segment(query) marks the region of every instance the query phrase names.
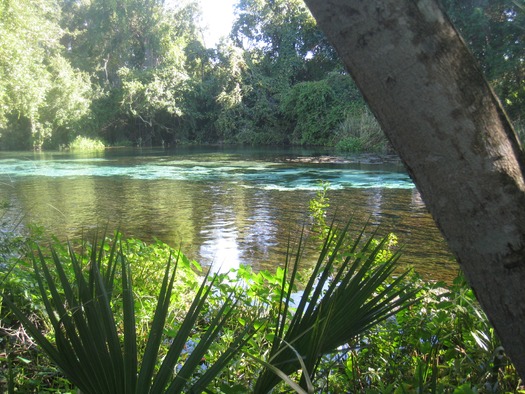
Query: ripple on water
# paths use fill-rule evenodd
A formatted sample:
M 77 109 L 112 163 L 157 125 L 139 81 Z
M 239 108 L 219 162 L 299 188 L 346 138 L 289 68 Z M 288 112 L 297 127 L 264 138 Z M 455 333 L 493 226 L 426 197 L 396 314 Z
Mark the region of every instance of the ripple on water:
M 0 201 L 6 201 L 29 222 L 40 224 L 61 238 L 82 236 L 83 229 L 97 224 L 118 227 L 127 235 L 150 240 L 157 238 L 177 248 L 182 242 L 186 253 L 204 264 L 214 263 L 232 267 L 241 262 L 268 269 L 283 262 L 290 236 L 298 236 L 308 214 L 309 201 L 320 188 L 320 180 L 329 182 L 330 215 L 337 214 L 341 221 L 355 214 L 399 235 L 401 243 L 406 244 L 404 261 L 425 268 L 431 266 L 442 272 L 450 258 L 446 246 L 407 174 L 391 163 L 387 165 L 355 161 L 342 162 L 302 160 L 240 159 L 241 155 L 191 155 L 188 160 L 173 154 L 149 156 L 90 157 L 27 160 L 27 155 L 3 158 L 0 152 L 0 184 L 10 187 L 0 187 Z

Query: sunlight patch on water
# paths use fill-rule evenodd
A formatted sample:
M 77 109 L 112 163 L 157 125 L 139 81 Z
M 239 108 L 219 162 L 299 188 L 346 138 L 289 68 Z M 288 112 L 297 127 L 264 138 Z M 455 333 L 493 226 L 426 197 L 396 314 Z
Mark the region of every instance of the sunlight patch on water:
M 22 160 L 10 159 L 0 160 L 0 175 L 11 178 L 32 176 L 47 177 L 127 177 L 140 180 L 215 181 L 236 183 L 246 188 L 289 191 L 296 190 L 314 190 L 319 189 L 320 180 L 330 182 L 330 189 L 359 188 L 388 188 L 411 189 L 415 187 L 406 173 L 375 170 L 366 170 L 350 168 L 343 166 L 336 167 L 319 165 L 315 166 L 306 166 L 277 163 L 256 162 L 252 161 L 202 162 L 191 160 L 177 160 L 146 162 L 131 162 L 125 163 L 99 158 L 62 160 Z

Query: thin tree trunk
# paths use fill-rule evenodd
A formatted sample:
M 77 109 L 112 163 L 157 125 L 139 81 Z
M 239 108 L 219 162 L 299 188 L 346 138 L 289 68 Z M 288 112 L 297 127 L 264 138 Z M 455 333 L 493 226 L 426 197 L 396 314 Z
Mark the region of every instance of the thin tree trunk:
M 501 106 L 461 38 L 434 0 L 305 0 L 321 28 L 335 47 L 419 189 L 428 208 L 443 233 L 521 377 L 525 380 L 525 210 L 524 159 L 518 139 Z

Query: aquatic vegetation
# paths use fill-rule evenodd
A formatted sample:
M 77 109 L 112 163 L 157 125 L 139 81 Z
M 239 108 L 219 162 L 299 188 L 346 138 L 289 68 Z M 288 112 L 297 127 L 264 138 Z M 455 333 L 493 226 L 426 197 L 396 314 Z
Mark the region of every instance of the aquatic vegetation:
M 288 191 L 299 190 L 317 190 L 319 179 L 329 180 L 332 189 L 355 188 L 364 188 L 412 189 L 414 186 L 408 174 L 402 171 L 394 171 L 377 168 L 362 169 L 347 163 L 332 165 L 303 166 L 298 163 L 280 162 L 259 162 L 252 160 L 214 160 L 209 155 L 199 160 L 190 160 L 177 156 L 167 159 L 156 157 L 134 162 L 129 166 L 129 162 L 116 160 L 114 156 L 108 155 L 104 157 L 85 157 L 85 154 L 72 157 L 62 157 L 47 159 L 44 155 L 34 160 L 28 160 L 24 157 L 17 159 L 0 159 L 0 174 L 14 179 L 23 177 L 34 176 L 59 178 L 64 177 L 74 177 L 79 178 L 88 176 L 107 177 L 117 176 L 143 180 L 207 181 L 211 182 L 215 181 L 241 184 L 245 188 Z

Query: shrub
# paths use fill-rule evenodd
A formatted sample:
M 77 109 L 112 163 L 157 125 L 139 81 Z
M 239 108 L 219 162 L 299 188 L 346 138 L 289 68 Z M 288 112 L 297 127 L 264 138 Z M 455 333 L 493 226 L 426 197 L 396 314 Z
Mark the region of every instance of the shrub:
M 132 264 L 128 259 L 140 256 L 141 244 L 136 242 L 127 247 L 117 238 L 110 244 L 104 239 L 76 250 L 72 247 L 53 247 L 49 259 L 38 248 L 33 259 L 33 269 L 54 340 L 50 340 L 39 324 L 14 302 L 12 295 L 4 296 L 4 301 L 43 350 L 75 385 L 86 393 L 130 392 L 130 387 L 162 393 L 170 386 L 169 392 L 200 391 L 212 383 L 213 378 L 221 376 L 215 387 L 236 385 L 247 390 L 268 391 L 282 380 L 298 391 L 308 389 L 320 358 L 409 304 L 413 292 L 401 284 L 402 276 L 384 287 L 399 255 L 394 255 L 384 264 L 376 265 L 376 257 L 380 255 L 385 241 L 377 243 L 372 240 L 362 243 L 360 237 L 348 246 L 345 240 L 346 231 L 330 230 L 318 261 L 303 290 L 302 301 L 295 307 L 293 293 L 299 279 L 298 268 L 302 251 L 288 257 L 286 265 L 274 275 L 264 272 L 252 275 L 246 270 L 237 272 L 244 281 L 235 283 L 222 276 L 215 276 L 208 282 L 206 274 L 198 291 L 183 289 L 181 293 L 194 295 L 189 305 L 180 298 L 175 301 L 179 314 L 170 307 L 175 280 L 175 268 L 182 267 L 188 272 L 192 264 L 178 251 L 174 270 L 169 256 L 161 281 L 161 291 L 155 298 L 157 306 L 152 310 L 146 336 L 141 334 L 141 324 L 137 325 L 137 301 L 142 300 L 149 287 L 160 284 L 154 272 L 138 274 L 138 281 L 132 280 Z M 238 376 L 229 366 L 243 364 L 251 378 Z M 303 371 L 298 383 L 292 379 L 299 368 Z M 326 327 L 338 327 L 330 336 L 326 334 Z M 208 367 L 203 371 L 200 366 L 205 355 Z M 235 356 L 240 351 L 251 363 Z M 282 364 L 283 359 L 292 356 L 294 361 Z M 135 292 L 133 283 L 139 285 L 143 292 Z M 196 345 L 192 351 L 183 350 L 192 343 Z M 64 260 L 66 249 L 69 256 Z
M 333 138 L 333 143 L 338 150 L 349 152 L 379 152 L 384 153 L 388 151 L 388 141 L 377 121 L 367 106 L 357 106 L 348 111 L 345 119 L 338 127 Z
M 520 392 L 521 383 L 515 369 L 506 357 L 498 339 L 476 300 L 473 293 L 460 274 L 452 284 L 425 281 L 414 274 L 408 279 L 418 291 L 419 301 L 376 326 L 347 344 L 345 355 L 325 370 L 325 381 L 331 392 L 396 393 L 497 393 Z
M 344 121 L 346 113 L 350 107 L 350 103 L 361 102 L 358 92 L 351 79 L 338 73 L 331 73 L 327 78 L 317 81 L 311 81 L 298 83 L 291 88 L 284 96 L 281 103 L 281 111 L 289 122 L 289 129 L 293 137 L 291 142 L 306 145 L 325 145 L 330 142 L 332 133 L 337 129 L 338 124 Z
M 3 299 L 41 348 L 65 374 L 70 381 L 84 393 L 141 393 L 197 391 L 208 384 L 221 369 L 219 365 L 226 363 L 241 346 L 250 327 L 239 332 L 232 344 L 221 355 L 216 362 L 217 368 L 210 368 L 195 380 L 190 380 L 212 342 L 217 339 L 224 323 L 231 315 L 235 301 L 229 296 L 214 314 L 208 328 L 200 337 L 200 341 L 174 376 L 173 373 L 210 293 L 216 278 L 208 284 L 206 274 L 175 335 L 167 338 L 169 345 L 163 347 L 165 324 L 169 315 L 169 306 L 178 264 L 190 264 L 180 252 L 168 258 L 147 340 L 143 351 L 138 348 L 136 327 L 135 300 L 130 267 L 122 251 L 122 245 L 117 239 L 109 246 L 104 238 L 100 244 L 92 243 L 86 265 L 82 254 L 78 255 L 69 247 L 68 273 L 56 250 L 51 248 L 51 262 L 47 261 L 39 248 L 33 260 L 33 266 L 47 316 L 52 326 L 54 341 L 50 341 L 33 321 L 8 296 Z M 159 355 L 163 356 L 159 366 Z
M 394 275 L 400 253 L 391 250 L 396 238 L 390 235 L 378 241 L 374 236 L 366 237 L 364 230 L 350 238 L 348 233 L 317 223 L 326 229 L 317 264 L 302 274 L 299 267 L 304 245 L 301 237 L 294 253 L 290 251 L 284 265 L 274 272 L 256 271 L 244 266 L 212 278 L 202 273 L 201 266 L 161 243 L 147 244 L 138 240 L 102 239 L 98 242 L 69 245 L 55 243 L 48 258 L 38 250 L 32 261 L 20 260 L 7 278 L 3 276 L 4 302 L 17 316 L 2 308 L 2 342 L 10 358 L 0 356 L 5 374 L 4 382 L 11 382 L 10 391 L 73 390 L 72 381 L 86 393 L 120 392 L 130 385 L 162 393 L 169 384 L 175 391 L 255 392 L 337 392 L 390 393 L 418 392 L 441 393 L 479 393 L 520 392 L 520 381 L 471 290 L 460 275 L 452 284 L 424 281 L 415 274 Z M 42 348 L 65 373 L 46 362 L 16 320 L 21 321 Z M 97 376 L 97 385 L 106 380 L 111 375 L 123 385 L 85 387 Z M 325 204 L 314 205 L 313 216 L 324 215 Z M 318 203 L 326 203 L 326 186 L 317 195 Z M 14 336 L 27 342 L 6 348 Z M 177 276 L 171 267 L 175 255 Z
M 96 151 L 105 149 L 105 145 L 101 140 L 88 138 L 90 137 L 77 136 L 70 144 L 69 147 L 71 150 L 82 151 Z

